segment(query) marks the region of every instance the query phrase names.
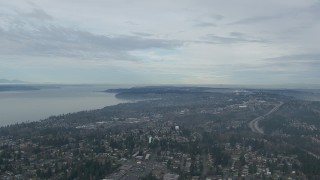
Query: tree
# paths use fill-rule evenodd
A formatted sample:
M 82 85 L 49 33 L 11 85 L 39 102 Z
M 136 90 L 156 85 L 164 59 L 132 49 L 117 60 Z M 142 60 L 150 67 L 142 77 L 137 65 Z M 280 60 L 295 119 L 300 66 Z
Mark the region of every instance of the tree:
M 257 168 L 256 164 L 251 164 L 253 165 L 249 165 L 249 173 L 251 174 L 255 174 L 257 172 Z
M 243 166 L 247 163 L 246 162 L 245 159 L 244 154 L 241 154 L 240 158 L 239 159 L 240 165 Z

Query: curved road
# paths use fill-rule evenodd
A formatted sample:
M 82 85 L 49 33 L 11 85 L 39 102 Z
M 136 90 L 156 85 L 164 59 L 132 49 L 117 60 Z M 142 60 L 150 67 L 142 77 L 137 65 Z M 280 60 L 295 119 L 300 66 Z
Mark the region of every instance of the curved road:
M 284 103 L 283 102 L 279 102 L 281 103 L 277 105 L 267 113 L 254 119 L 251 121 L 250 121 L 248 125 L 252 132 L 258 133 L 260 134 L 264 134 L 264 133 L 263 129 L 259 127 L 259 122 L 263 119 L 279 109 Z

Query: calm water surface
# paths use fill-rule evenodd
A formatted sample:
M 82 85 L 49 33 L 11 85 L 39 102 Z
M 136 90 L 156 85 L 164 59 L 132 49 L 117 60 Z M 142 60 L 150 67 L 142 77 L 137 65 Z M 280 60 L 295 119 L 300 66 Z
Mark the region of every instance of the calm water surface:
M 52 115 L 57 115 L 65 113 L 76 112 L 84 110 L 89 110 L 102 108 L 106 106 L 115 105 L 126 101 L 115 98 L 115 94 L 100 92 L 101 91 L 112 88 L 119 88 L 114 86 L 104 86 L 63 86 L 59 88 L 49 88 L 33 91 L 14 91 L 0 92 L 0 126 L 22 122 L 31 121 L 35 121 L 46 118 Z

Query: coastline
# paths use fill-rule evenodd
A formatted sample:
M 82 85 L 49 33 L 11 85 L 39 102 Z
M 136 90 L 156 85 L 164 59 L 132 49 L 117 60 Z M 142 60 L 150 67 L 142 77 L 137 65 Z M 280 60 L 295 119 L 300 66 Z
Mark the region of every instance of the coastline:
M 99 109 L 109 106 L 127 102 L 126 100 L 116 98 L 115 93 L 98 92 L 97 90 L 103 90 L 110 87 L 108 85 L 104 86 L 62 86 L 59 88 L 45 88 L 37 90 L 25 91 L 4 91 L 0 92 L 0 115 L 1 113 L 0 122 L 0 127 L 11 125 L 18 123 L 38 121 L 49 118 L 51 116 L 57 116 L 63 114 L 76 113 L 82 111 L 87 111 Z

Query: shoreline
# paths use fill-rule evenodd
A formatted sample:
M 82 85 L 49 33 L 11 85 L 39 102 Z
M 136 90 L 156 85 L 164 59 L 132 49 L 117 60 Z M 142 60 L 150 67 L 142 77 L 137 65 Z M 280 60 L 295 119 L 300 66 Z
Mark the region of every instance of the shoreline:
M 4 91 L 0 92 L 0 96 L 1 100 L 0 105 L 0 127 L 4 127 L 8 125 L 12 125 L 25 122 L 35 122 L 47 119 L 52 116 L 58 116 L 64 114 L 75 113 L 83 111 L 89 111 L 101 109 L 106 107 L 128 102 L 128 100 L 118 99 L 114 93 L 99 92 L 95 91 L 96 87 L 73 87 L 64 87 L 52 89 L 42 89 L 35 91 Z M 109 87 L 97 87 L 99 89 Z

